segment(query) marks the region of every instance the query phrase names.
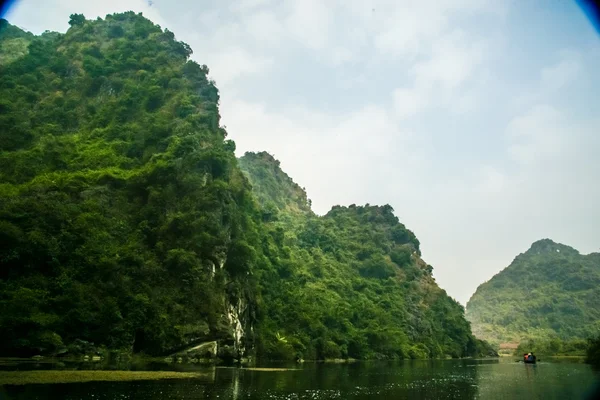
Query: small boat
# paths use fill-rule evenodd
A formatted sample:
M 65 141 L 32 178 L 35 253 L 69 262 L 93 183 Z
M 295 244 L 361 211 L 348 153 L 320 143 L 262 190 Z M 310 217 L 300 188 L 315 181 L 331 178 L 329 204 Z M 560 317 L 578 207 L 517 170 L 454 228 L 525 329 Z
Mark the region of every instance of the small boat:
M 527 364 L 534 364 L 537 362 L 537 358 L 534 354 L 530 353 L 523 355 L 523 362 Z

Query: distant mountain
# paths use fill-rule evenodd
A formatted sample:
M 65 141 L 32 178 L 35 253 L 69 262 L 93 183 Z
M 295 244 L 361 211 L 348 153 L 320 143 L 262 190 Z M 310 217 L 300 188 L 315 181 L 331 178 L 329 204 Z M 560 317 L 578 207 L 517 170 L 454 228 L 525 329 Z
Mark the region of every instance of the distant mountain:
M 474 334 L 478 337 L 493 342 L 518 342 L 526 338 L 547 339 L 581 339 L 597 334 L 600 329 L 600 253 L 583 255 L 573 248 L 547 239 L 534 242 L 529 250 L 517 256 L 510 265 L 487 282 L 480 285 L 467 304 L 466 315 L 472 326 Z

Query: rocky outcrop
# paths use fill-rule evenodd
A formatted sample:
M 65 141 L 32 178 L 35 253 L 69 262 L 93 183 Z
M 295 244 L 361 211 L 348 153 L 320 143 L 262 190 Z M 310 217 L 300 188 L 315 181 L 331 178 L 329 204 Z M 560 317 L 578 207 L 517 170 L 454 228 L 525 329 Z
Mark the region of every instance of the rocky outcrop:
M 194 343 L 169 355 L 169 358 L 183 362 L 228 363 L 235 363 L 239 362 L 246 363 L 253 359 L 254 349 L 252 337 L 254 333 L 253 324 L 254 312 L 252 304 L 242 293 L 231 292 L 225 302 L 225 308 L 220 325 L 210 339 Z
M 180 357 L 201 359 L 212 360 L 217 356 L 218 346 L 217 341 L 212 341 L 208 342 L 204 342 L 178 352 L 171 355 L 170 357 L 176 358 Z

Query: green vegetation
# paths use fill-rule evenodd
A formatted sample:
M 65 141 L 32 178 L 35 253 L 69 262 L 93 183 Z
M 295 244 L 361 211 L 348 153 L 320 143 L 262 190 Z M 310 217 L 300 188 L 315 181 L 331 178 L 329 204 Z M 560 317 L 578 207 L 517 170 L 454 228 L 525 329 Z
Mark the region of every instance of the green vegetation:
M 520 342 L 518 347 L 514 353 L 520 355 L 530 352 L 537 354 L 549 356 L 584 356 L 588 348 L 588 341 L 581 339 L 562 340 L 557 338 L 551 339 L 534 339 L 530 338 Z
M 480 286 L 467 304 L 467 317 L 471 322 L 476 336 L 496 344 L 503 342 L 522 343 L 517 352 L 534 350 L 541 354 L 583 354 L 587 346 L 586 339 L 597 334 L 600 330 L 600 253 L 582 255 L 573 248 L 545 239 L 534 243 L 528 251 L 516 257 L 511 265 Z
M 69 383 L 99 381 L 115 381 L 119 382 L 128 381 L 170 379 L 199 379 L 212 381 L 214 378 L 214 372 L 185 372 L 163 371 L 117 371 L 109 370 L 105 371 L 93 370 L 38 370 L 36 371 L 0 371 L 0 385 L 52 384 L 61 383 Z
M 236 165 L 233 142 L 224 140 L 226 132 L 219 127 L 218 90 L 207 78 L 208 69 L 188 59 L 192 49 L 138 14 L 130 12 L 106 16 L 106 20 L 88 21 L 73 15 L 72 26 L 66 34 L 44 34 L 31 40 L 27 54 L 0 67 L 0 339 L 0 355 L 20 355 L 72 351 L 71 345 L 77 338 L 113 349 L 160 354 L 207 337 L 233 341 L 228 314 L 231 302 L 253 303 L 253 280 L 245 275 L 253 268 L 257 257 L 253 249 L 259 243 L 254 219 L 259 220 L 249 186 Z M 248 325 L 251 317 L 240 318 Z
M 395 218 L 391 206 L 335 207 L 324 217 L 315 216 L 304 191 L 279 169 L 279 163 L 266 153 L 248 154 L 238 162 L 234 156 L 235 146 L 219 123 L 219 92 L 207 77 L 208 68 L 190 60 L 191 48 L 140 15 L 128 12 L 92 21 L 74 13 L 69 21 L 71 28 L 64 34 L 47 32 L 35 38 L 2 21 L 0 48 L 10 54 L 0 68 L 0 355 L 69 354 L 96 352 L 99 347 L 153 355 L 169 354 L 207 341 L 218 341 L 220 358 L 232 359 L 257 352 L 260 357 L 280 359 L 457 357 L 493 353 L 487 344 L 473 337 L 462 307 L 437 286 L 420 254 L 418 238 Z M 28 47 L 14 45 L 15 38 Z
M 271 266 L 260 272 L 259 281 L 262 307 L 259 322 L 258 351 L 264 357 L 290 359 L 295 357 L 308 359 L 337 358 L 402 358 L 453 357 L 495 353 L 484 344 L 473 338 L 462 307 L 438 287 L 431 275 L 432 267 L 421 259 L 420 244 L 414 234 L 398 221 L 390 206 L 336 206 L 325 216 L 319 217 L 310 212 L 304 191 L 279 169 L 279 162 L 266 153 L 247 153 L 240 160 L 240 166 L 247 173 L 263 209 L 263 217 L 270 236 L 264 247 L 271 260 Z
M 591 364 L 597 367 L 600 367 L 600 335 L 588 339 L 588 345 L 586 351 L 586 362 Z
M 5 19 L 0 19 L 0 65 L 7 64 L 25 55 L 28 51 L 28 46 L 34 38 L 34 35 L 9 24 Z

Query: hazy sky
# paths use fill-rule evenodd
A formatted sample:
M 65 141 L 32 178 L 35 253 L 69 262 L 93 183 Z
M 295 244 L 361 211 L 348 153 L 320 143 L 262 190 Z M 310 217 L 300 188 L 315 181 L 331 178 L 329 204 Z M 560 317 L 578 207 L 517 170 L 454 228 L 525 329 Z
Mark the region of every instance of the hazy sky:
M 438 283 L 464 305 L 479 284 L 492 277 L 535 241 L 546 237 L 572 246 L 584 253 L 600 250 L 600 37 L 574 0 L 306 0 L 284 1 L 259 0 L 223 1 L 112 0 L 94 2 L 70 0 L 22 0 L 12 7 L 5 16 L 10 22 L 38 34 L 47 29 L 66 32 L 70 13 L 82 13 L 89 19 L 124 10 L 139 11 L 192 46 L 195 60 L 208 65 L 221 93 L 222 120 L 239 152 L 266 150 L 279 159 L 284 170 L 307 191 L 316 212 L 325 213 L 335 204 L 392 204 L 399 218 L 420 238 L 424 259 L 432 265 Z

